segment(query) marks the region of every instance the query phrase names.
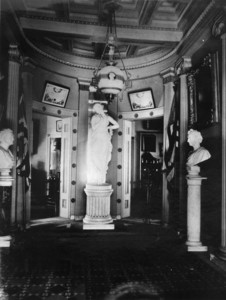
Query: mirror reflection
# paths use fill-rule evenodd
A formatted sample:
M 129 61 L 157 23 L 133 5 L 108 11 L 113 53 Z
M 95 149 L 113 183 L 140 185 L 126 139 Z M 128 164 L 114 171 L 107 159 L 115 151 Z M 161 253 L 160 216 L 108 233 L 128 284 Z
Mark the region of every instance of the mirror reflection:
M 49 173 L 50 177 L 57 176 L 55 177 L 59 177 L 60 173 L 60 169 L 61 153 L 61 138 L 51 138 L 50 141 L 50 160 Z

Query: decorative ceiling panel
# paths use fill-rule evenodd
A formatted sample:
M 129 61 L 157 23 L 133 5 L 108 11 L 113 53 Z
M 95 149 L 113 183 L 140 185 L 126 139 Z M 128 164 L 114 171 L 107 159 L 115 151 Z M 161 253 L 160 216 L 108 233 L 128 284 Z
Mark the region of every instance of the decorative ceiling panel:
M 117 45 L 123 58 L 134 58 L 146 55 L 152 54 L 157 58 L 173 50 L 181 41 L 183 37 L 190 27 L 199 16 L 210 1 L 210 0 L 124 0 L 13 0 L 9 0 L 16 14 L 22 30 L 30 42 L 41 48 L 47 46 L 55 50 L 58 49 L 74 55 L 99 59 L 103 51 L 106 40 L 107 27 L 109 20 L 109 15 L 105 5 L 113 2 L 117 4 L 118 8 L 115 13 L 117 29 Z M 115 53 L 115 58 L 119 59 L 119 54 Z

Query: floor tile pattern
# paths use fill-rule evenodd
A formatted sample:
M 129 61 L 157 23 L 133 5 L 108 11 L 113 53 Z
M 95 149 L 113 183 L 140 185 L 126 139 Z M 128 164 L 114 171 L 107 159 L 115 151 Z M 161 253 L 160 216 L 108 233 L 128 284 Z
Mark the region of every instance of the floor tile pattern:
M 171 231 L 160 226 L 141 224 L 132 225 L 118 224 L 115 231 L 99 232 L 82 231 L 81 228 L 64 226 L 55 228 L 45 227 L 28 230 L 28 232 L 16 235 L 11 249 L 4 248 L 0 250 L 1 261 L 0 300 L 66 300 L 80 300 L 147 299 L 187 299 L 192 300 L 199 299 L 220 300 L 226 299 L 226 275 L 214 268 L 194 253 L 188 253 L 183 245 Z

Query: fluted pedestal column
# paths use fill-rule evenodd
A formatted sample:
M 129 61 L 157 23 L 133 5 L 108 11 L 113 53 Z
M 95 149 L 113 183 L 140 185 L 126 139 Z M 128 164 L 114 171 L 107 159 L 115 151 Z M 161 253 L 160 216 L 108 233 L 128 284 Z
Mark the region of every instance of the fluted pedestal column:
M 188 189 L 187 204 L 187 240 L 186 245 L 188 246 L 187 250 L 191 252 L 200 252 L 207 251 L 207 246 L 203 246 L 200 240 L 201 224 L 201 188 L 202 180 L 207 178 L 199 176 L 200 167 L 196 166 L 192 166 L 194 167 L 189 167 L 188 171 L 187 180 Z
M 110 215 L 110 197 L 113 191 L 112 186 L 109 184 L 97 185 L 93 185 L 87 184 L 84 190 L 87 196 L 86 212 L 86 216 L 83 220 L 83 230 L 94 230 L 99 229 L 103 230 L 108 229 L 114 229 L 113 221 Z

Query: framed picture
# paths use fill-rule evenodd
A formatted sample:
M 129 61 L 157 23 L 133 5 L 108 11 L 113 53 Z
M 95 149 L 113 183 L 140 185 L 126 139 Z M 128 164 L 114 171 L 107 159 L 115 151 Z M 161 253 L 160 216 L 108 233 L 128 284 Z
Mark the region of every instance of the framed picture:
M 61 132 L 62 130 L 62 120 L 57 120 L 56 123 L 56 130 L 57 132 Z
M 70 89 L 66 87 L 54 84 L 54 83 L 47 82 L 45 88 L 42 100 L 42 102 L 48 104 L 60 107 L 65 107 L 65 106 L 69 92 Z
M 151 88 L 149 88 L 147 89 L 140 90 L 129 92 L 128 94 L 131 106 L 131 107 L 133 111 L 150 109 L 155 107 L 153 93 Z

